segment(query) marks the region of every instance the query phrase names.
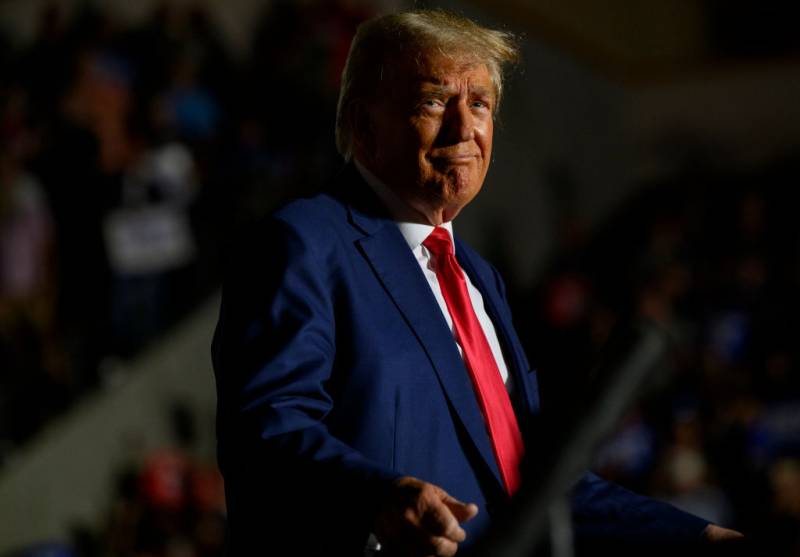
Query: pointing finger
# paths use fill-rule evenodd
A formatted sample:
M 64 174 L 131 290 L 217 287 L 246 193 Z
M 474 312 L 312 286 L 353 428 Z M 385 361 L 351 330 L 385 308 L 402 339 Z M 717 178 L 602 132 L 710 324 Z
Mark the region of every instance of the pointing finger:
M 459 524 L 457 519 L 447 506 L 440 501 L 435 501 L 426 511 L 422 518 L 424 528 L 431 534 L 435 536 L 441 536 L 455 542 L 461 542 L 466 538 L 466 534 Z
M 442 500 L 443 502 L 448 508 L 459 522 L 465 522 L 473 518 L 478 514 L 478 506 L 473 503 L 464 503 L 449 495 L 445 495 Z

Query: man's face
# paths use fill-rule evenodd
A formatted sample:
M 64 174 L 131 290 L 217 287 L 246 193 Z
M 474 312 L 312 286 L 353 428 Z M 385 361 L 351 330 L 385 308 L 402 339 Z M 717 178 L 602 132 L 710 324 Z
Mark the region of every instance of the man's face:
M 393 65 L 378 94 L 378 99 L 368 106 L 368 132 L 359 136 L 357 154 L 364 164 L 412 208 L 416 220 L 436 224 L 452 220 L 460 210 L 474 198 L 483 184 L 491 159 L 495 89 L 485 64 L 461 61 L 435 54 L 422 56 L 419 61 L 407 61 Z

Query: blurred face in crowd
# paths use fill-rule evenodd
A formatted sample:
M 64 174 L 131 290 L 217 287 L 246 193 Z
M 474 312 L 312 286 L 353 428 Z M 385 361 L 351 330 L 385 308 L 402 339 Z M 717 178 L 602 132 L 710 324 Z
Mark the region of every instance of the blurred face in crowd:
M 491 156 L 495 89 L 487 67 L 474 61 L 427 53 L 414 60 L 404 60 L 395 64 L 389 63 L 376 99 L 367 105 L 356 134 L 356 157 L 410 206 L 410 217 L 415 221 L 435 225 L 452 220 L 478 193 L 485 179 Z

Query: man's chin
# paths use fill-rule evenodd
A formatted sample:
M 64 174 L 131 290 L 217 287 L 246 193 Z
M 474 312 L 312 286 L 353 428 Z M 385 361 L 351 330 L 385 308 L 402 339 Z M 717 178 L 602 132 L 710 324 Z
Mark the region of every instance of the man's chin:
M 475 186 L 474 183 L 454 182 L 438 183 L 435 192 L 429 190 L 433 195 L 428 196 L 428 205 L 437 209 L 443 216 L 443 221 L 446 222 L 453 220 L 458 213 L 474 198 L 480 188 Z
M 468 203 L 476 196 L 480 189 L 481 183 L 471 174 L 457 173 L 449 175 L 442 188 L 442 201 L 444 205 L 457 205 L 461 208 Z
M 468 165 L 455 164 L 444 167 L 440 169 L 436 168 L 431 180 L 428 181 L 437 185 L 439 190 L 446 195 L 462 195 L 467 192 L 477 190 L 480 186 L 481 181 L 479 173 L 474 164 Z

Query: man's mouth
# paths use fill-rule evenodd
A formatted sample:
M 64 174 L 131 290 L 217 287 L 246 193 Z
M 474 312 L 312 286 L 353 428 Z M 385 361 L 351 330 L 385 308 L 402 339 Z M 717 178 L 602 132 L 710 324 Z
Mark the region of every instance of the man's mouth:
M 444 155 L 432 156 L 431 160 L 434 164 L 449 165 L 468 164 L 477 159 L 477 155 L 471 154 L 455 154 L 451 155 Z

